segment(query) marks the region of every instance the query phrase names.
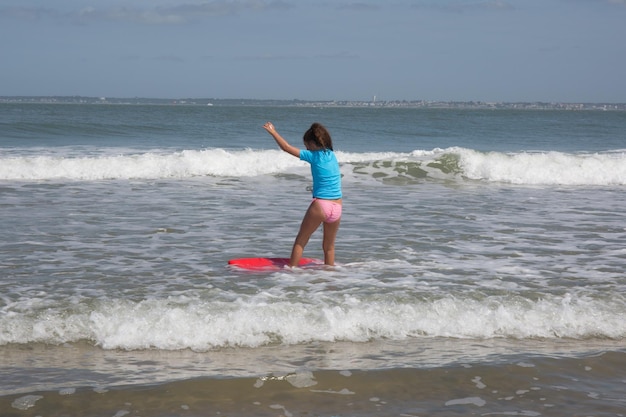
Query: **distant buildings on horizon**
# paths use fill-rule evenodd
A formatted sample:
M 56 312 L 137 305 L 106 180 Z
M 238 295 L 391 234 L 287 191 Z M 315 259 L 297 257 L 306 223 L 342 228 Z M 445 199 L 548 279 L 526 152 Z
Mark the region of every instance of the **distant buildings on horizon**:
M 0 103 L 32 103 L 55 104 L 107 104 L 130 105 L 176 105 L 199 106 L 286 106 L 309 107 L 350 107 L 373 108 L 412 108 L 463 109 L 507 109 L 530 110 L 589 110 L 612 111 L 626 111 L 626 103 L 571 103 L 549 102 L 494 102 L 472 101 L 439 101 L 417 100 L 380 100 L 375 97 L 370 101 L 338 100 L 272 100 L 250 99 L 225 99 L 203 98 L 167 99 L 143 98 L 120 98 L 69 96 L 0 96 Z

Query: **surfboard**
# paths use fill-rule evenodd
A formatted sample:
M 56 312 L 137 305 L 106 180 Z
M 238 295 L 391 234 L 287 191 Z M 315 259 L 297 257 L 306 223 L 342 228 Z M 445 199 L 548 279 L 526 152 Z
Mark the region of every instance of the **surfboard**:
M 289 264 L 290 258 L 277 258 L 257 257 L 255 258 L 242 258 L 232 259 L 228 261 L 228 265 L 246 270 L 259 271 L 267 271 L 280 270 Z M 313 258 L 301 258 L 298 267 L 303 268 L 311 268 L 323 266 L 323 261 Z

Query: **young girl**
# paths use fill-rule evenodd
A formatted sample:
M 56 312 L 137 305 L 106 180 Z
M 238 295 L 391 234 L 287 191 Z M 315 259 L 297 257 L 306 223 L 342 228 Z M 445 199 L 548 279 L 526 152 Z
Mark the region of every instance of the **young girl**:
M 323 223 L 323 238 L 324 264 L 329 265 L 334 265 L 335 259 L 335 241 L 339 226 L 342 210 L 341 176 L 338 162 L 333 151 L 331 136 L 324 126 L 318 123 L 313 123 L 303 136 L 303 141 L 306 148 L 302 150 L 289 144 L 276 130 L 272 123 L 268 122 L 263 127 L 271 135 L 282 150 L 311 164 L 311 171 L 313 179 L 313 199 L 302 221 L 299 232 L 293 245 L 290 260 L 290 266 L 297 266 L 303 254 L 304 249 L 314 231 Z

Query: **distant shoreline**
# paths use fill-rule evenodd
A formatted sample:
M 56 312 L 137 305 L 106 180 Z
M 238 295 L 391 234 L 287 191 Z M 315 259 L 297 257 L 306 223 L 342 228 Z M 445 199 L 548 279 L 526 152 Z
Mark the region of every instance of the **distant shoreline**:
M 443 109 L 483 109 L 524 110 L 561 110 L 584 111 L 588 110 L 605 111 L 626 111 L 626 103 L 572 103 L 550 102 L 495 102 L 473 101 L 439 101 L 417 100 L 379 100 L 365 101 L 343 100 L 298 100 L 240 99 L 190 98 L 175 99 L 143 98 L 119 98 L 76 96 L 0 96 L 0 103 L 68 104 L 125 105 L 161 105 L 194 106 L 274 106 L 301 107 L 338 107 L 361 108 L 420 108 Z

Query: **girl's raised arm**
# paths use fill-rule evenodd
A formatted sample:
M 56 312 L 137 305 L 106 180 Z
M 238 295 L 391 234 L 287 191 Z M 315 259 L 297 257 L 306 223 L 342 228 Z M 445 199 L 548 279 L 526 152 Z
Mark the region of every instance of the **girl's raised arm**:
M 274 126 L 271 122 L 268 122 L 263 125 L 263 127 L 274 139 L 280 148 L 282 150 L 296 157 L 300 158 L 300 149 L 289 144 L 276 130 Z

